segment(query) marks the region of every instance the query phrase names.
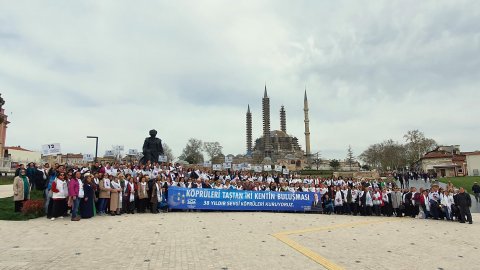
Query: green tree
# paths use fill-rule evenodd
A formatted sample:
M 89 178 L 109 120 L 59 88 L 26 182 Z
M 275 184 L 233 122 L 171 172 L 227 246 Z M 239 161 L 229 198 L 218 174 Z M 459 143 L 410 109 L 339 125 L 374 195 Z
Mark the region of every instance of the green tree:
M 332 159 L 329 164 L 330 166 L 333 170 L 337 170 L 340 166 L 340 164 L 339 160 L 335 159 Z
M 202 148 L 203 144 L 201 140 L 193 138 L 190 138 L 182 152 L 182 155 L 178 158 L 186 161 L 190 164 L 198 164 L 203 162 L 204 161 L 204 157 L 202 152 Z

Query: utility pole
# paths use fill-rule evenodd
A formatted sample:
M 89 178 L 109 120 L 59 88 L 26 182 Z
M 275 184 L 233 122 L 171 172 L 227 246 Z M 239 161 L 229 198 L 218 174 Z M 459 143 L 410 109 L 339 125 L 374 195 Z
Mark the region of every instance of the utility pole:
M 98 150 L 98 138 L 99 140 L 98 136 L 87 136 L 87 138 L 91 139 L 95 139 L 96 141 L 95 156 L 94 162 L 97 162 Z

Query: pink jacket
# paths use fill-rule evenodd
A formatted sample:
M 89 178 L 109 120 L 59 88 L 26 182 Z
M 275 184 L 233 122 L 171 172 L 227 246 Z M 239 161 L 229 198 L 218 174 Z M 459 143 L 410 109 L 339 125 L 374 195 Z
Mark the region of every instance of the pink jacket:
M 69 196 L 78 196 L 79 194 L 79 184 L 77 179 L 71 179 L 69 182 L 68 186 Z

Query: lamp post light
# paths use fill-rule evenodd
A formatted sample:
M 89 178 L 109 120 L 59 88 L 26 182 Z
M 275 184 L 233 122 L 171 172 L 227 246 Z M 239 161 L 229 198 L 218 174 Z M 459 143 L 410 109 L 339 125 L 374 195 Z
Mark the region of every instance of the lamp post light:
M 96 141 L 95 156 L 95 157 L 94 161 L 97 162 L 98 148 L 98 136 L 87 136 L 87 138 L 91 139 L 95 139 Z

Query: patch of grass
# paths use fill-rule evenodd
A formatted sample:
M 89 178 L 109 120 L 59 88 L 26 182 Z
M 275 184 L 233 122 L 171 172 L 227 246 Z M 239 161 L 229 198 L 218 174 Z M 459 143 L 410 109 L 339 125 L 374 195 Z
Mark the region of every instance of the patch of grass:
M 458 177 L 440 178 L 439 180 L 440 182 L 448 184 L 449 180 L 455 187 L 459 188 L 460 187 L 464 187 L 466 192 L 473 194 L 472 190 L 471 189 L 475 181 L 476 182 L 480 184 L 480 176 L 466 176 L 464 177 Z
M 37 218 L 40 216 L 32 215 L 25 215 L 21 213 L 18 213 L 14 212 L 14 204 L 13 197 L 8 197 L 6 198 L 0 198 L 0 220 L 7 220 L 18 221 L 32 219 Z M 39 199 L 43 200 L 43 191 L 33 190 L 31 193 L 31 199 Z
M 13 184 L 13 181 L 14 177 L 12 176 L 0 176 L 0 185 L 8 185 Z

